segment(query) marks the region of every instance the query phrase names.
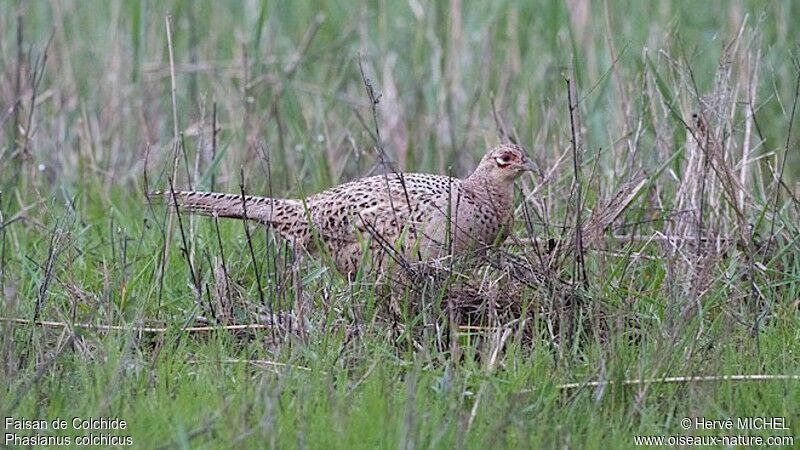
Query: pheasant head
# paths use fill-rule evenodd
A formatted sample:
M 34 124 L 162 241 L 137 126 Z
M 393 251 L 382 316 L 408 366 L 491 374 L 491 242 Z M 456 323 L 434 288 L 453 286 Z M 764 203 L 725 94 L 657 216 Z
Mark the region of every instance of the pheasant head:
M 530 159 L 527 153 L 521 146 L 514 144 L 501 144 L 489 150 L 480 162 L 478 166 L 470 177 L 479 179 L 484 183 L 488 182 L 497 185 L 504 185 L 511 186 L 518 177 L 526 171 L 538 171 L 536 164 Z

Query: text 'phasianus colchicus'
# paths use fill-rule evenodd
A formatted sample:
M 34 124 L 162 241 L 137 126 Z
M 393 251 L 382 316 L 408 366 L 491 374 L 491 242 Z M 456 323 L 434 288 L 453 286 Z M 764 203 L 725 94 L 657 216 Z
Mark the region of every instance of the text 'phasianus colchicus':
M 511 144 L 502 144 L 488 151 L 472 174 L 462 179 L 430 174 L 408 173 L 392 173 L 360 179 L 321 192 L 304 199 L 283 199 L 249 196 L 231 194 L 187 191 L 156 193 L 157 198 L 166 200 L 173 208 L 176 202 L 182 212 L 257 221 L 270 227 L 291 243 L 316 255 L 322 254 L 319 243 L 323 244 L 339 271 L 344 275 L 356 273 L 365 257 L 373 268 L 386 262 L 388 250 L 410 262 L 428 261 L 448 256 L 467 256 L 473 251 L 503 240 L 512 221 L 514 182 L 524 171 L 535 170 L 535 165 L 521 147 Z

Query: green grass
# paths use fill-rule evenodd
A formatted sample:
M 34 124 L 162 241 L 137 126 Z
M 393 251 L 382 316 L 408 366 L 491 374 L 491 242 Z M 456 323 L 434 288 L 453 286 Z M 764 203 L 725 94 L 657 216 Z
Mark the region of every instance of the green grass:
M 440 2 L 254 1 L 243 4 L 177 0 L 166 2 L 0 2 L 0 353 L 0 418 L 59 419 L 106 417 L 125 419 L 128 429 L 92 433 L 130 436 L 137 448 L 297 447 L 302 448 L 633 448 L 635 436 L 750 435 L 800 438 L 800 383 L 798 379 L 621 384 L 632 379 L 753 374 L 800 376 L 800 236 L 798 124 L 794 114 L 799 6 L 793 1 L 645 2 L 543 2 L 484 1 Z M 641 173 L 648 183 L 585 251 L 586 284 L 573 277 L 571 255 L 550 265 L 553 278 L 575 287 L 574 295 L 540 285 L 524 286 L 493 267 L 471 273 L 484 298 L 533 304 L 524 327 L 512 324 L 502 346 L 492 332 L 462 333 L 442 347 L 433 325 L 448 325 L 439 290 L 395 297 L 403 311 L 393 314 L 368 278 L 349 283 L 319 263 L 306 261 L 292 279 L 293 253 L 260 227 L 251 224 L 253 259 L 241 223 L 208 219 L 182 217 L 188 248 L 185 256 L 177 220 L 161 278 L 166 210 L 148 207 L 143 191 L 169 188 L 174 142 L 165 15 L 172 14 L 178 128 L 184 133 L 175 186 L 238 192 L 241 172 L 248 192 L 295 198 L 368 174 L 377 162 L 370 107 L 357 67 L 358 54 L 381 97 L 377 107 L 382 143 L 391 159 L 407 170 L 467 175 L 487 146 L 499 141 L 491 104 L 549 177 L 523 178 L 520 191 L 531 220 L 518 210 L 516 236 L 572 241 L 575 215 L 570 122 L 565 76 L 578 84 L 584 220 L 601 209 L 626 182 Z M 301 327 L 276 340 L 272 330 L 187 332 L 223 313 L 231 324 L 261 323 L 270 310 L 297 313 L 297 300 L 308 305 Z M 789 430 L 684 430 L 682 418 L 724 418 L 785 417 Z M 694 112 L 707 122 L 709 152 L 692 141 Z M 693 238 L 700 234 L 711 243 L 699 250 L 688 241 L 621 239 L 618 235 Z M 542 270 L 533 246 L 509 243 L 506 250 Z M 47 48 L 47 59 L 30 121 L 33 71 Z M 216 157 L 212 153 L 212 109 L 216 105 L 220 127 Z M 613 381 L 602 389 L 561 385 L 600 380 Z M 11 318 L 57 322 L 67 327 L 8 322 Z M 82 323 L 123 326 L 112 332 L 74 325 Z M 43 431 L 77 438 L 83 430 Z M 160 332 L 137 332 L 144 325 L 165 329 Z

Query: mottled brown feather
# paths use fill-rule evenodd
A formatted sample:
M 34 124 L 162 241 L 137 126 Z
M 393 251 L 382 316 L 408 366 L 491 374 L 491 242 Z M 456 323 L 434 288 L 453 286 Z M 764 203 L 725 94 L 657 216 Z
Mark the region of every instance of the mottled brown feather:
M 304 199 L 275 199 L 252 196 L 245 197 L 245 209 L 240 195 L 183 191 L 175 193 L 174 198 L 181 210 L 190 213 L 243 219 L 246 211 L 247 217 L 271 227 L 284 238 L 314 253 L 320 253 L 316 242 L 323 242 L 341 273 L 352 273 L 357 270 L 366 249 L 371 253 L 373 265 L 380 265 L 385 261 L 384 246 L 391 245 L 410 261 L 428 260 L 449 255 L 460 256 L 503 239 L 507 233 L 513 207 L 513 184 L 520 174 L 535 167 L 521 146 L 505 144 L 489 150 L 472 174 L 463 179 L 437 175 L 412 173 L 380 175 L 356 180 L 321 192 Z M 156 197 L 174 205 L 172 193 L 155 193 Z

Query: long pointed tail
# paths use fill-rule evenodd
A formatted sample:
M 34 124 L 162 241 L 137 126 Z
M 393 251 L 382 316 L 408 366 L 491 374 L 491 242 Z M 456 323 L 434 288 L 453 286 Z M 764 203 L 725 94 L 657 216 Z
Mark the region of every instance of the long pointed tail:
M 242 195 L 192 191 L 173 192 L 156 192 L 150 195 L 150 198 L 160 203 L 165 203 L 173 207 L 176 203 L 181 210 L 193 214 L 242 219 L 249 219 L 275 226 L 280 230 L 288 225 L 305 222 L 302 203 L 298 200 L 288 199 L 277 199 L 255 196 L 245 196 L 243 201 Z

